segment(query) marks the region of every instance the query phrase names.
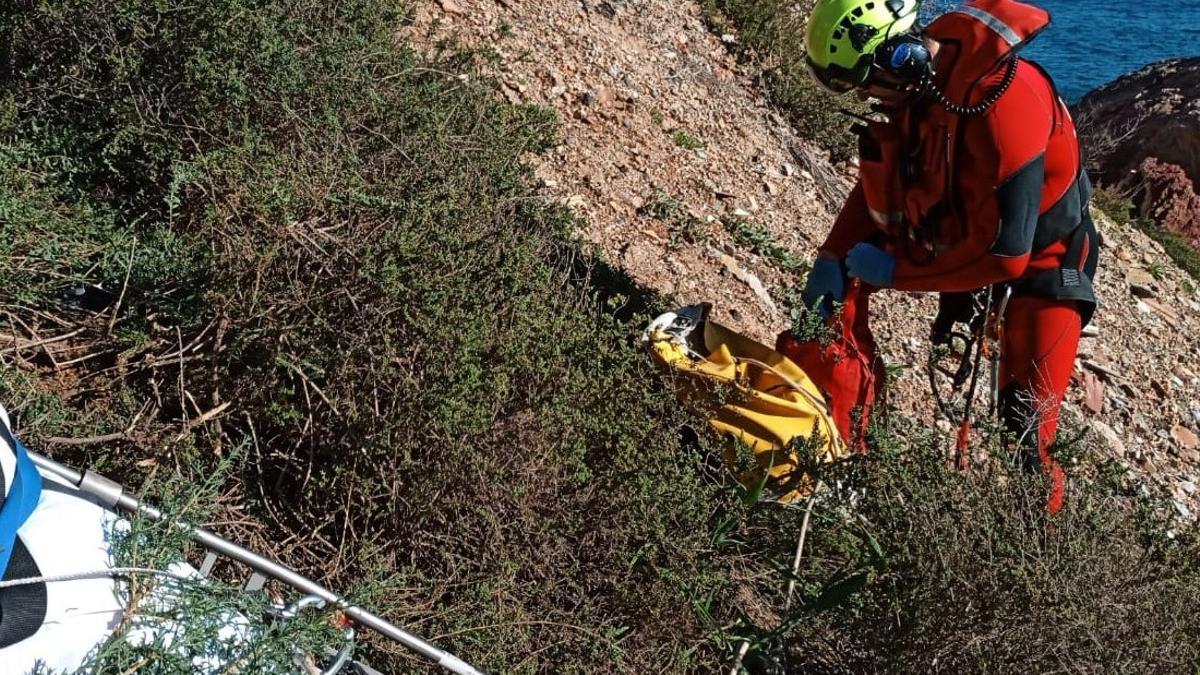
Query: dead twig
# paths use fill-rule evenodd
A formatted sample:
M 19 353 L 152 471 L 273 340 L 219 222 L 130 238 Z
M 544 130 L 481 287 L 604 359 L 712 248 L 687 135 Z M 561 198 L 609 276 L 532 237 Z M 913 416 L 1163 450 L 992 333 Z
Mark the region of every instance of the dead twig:
M 185 385 L 185 371 L 184 348 L 181 329 L 177 326 L 175 326 L 179 348 L 179 370 L 178 379 L 179 401 L 181 413 L 184 421 L 184 430 L 180 437 L 181 438 L 188 432 L 188 415 L 186 403 L 187 399 Z
M 32 340 L 25 340 L 14 334 L 5 337 L 17 344 L 13 346 L 0 349 L 0 354 L 18 352 L 67 340 L 78 335 L 85 330 L 81 328 L 79 328 L 64 334 L 52 337 Z
M 62 328 L 71 328 L 77 324 L 67 321 L 51 313 L 34 308 L 21 305 L 16 305 L 0 304 L 0 311 L 12 317 L 14 310 L 23 312 L 57 325 Z
M 127 267 L 122 288 L 114 307 L 107 327 L 107 335 L 111 336 L 112 334 L 126 293 L 137 246 L 137 239 L 135 235 L 132 241 Z
M 282 357 L 277 357 L 276 362 L 286 367 L 297 375 L 307 386 L 311 386 L 325 404 L 328 405 L 335 415 L 341 416 L 340 411 L 325 394 L 299 367 Z
M 222 404 L 210 410 L 187 422 L 184 429 L 175 439 L 176 443 L 184 439 L 194 428 L 198 427 L 222 414 L 231 404 L 231 401 Z
M 70 366 L 107 354 L 108 350 L 102 350 L 102 351 L 85 354 L 84 356 L 61 362 L 55 362 L 55 370 L 58 371 Z
M 118 441 L 132 441 L 132 433 L 141 418 L 152 406 L 152 402 L 148 399 L 132 418 L 124 431 L 78 438 L 73 438 L 53 436 L 45 439 L 49 443 L 58 445 L 73 446 L 87 446 Z
M 213 356 L 210 371 L 210 384 L 212 389 L 211 398 L 211 405 L 215 407 L 222 405 L 220 390 L 221 381 L 218 355 L 222 352 L 224 345 L 224 337 L 230 323 L 229 318 L 223 315 L 218 320 L 213 344 L 211 352 Z M 222 456 L 222 446 L 223 428 L 219 419 L 214 421 L 215 431 L 213 445 L 214 455 Z
M 125 431 L 113 433 L 79 438 L 70 438 L 54 436 L 45 439 L 49 444 L 68 446 L 86 446 L 97 445 L 110 442 L 130 440 Z
M 784 607 L 785 611 L 789 610 L 795 588 L 796 582 L 812 511 L 816 496 L 822 487 L 822 483 L 818 480 L 807 500 L 806 508 L 798 538 L 790 575 L 786 589 Z M 750 647 L 750 640 L 746 639 L 741 644 L 732 666 L 729 671 L 729 675 L 736 675 L 740 672 L 745 657 Z
M 9 313 L 9 319 L 19 324 L 34 338 L 35 344 L 37 344 L 57 370 L 58 363 L 53 354 L 46 346 L 49 342 L 41 338 L 37 332 L 17 315 Z M 17 332 L 14 329 L 13 334 Z
M 178 364 L 184 354 L 197 352 L 207 344 L 205 340 L 209 331 L 216 325 L 218 321 L 214 320 L 208 323 L 186 346 L 182 346 L 181 332 L 176 326 L 177 340 L 181 345 L 179 349 L 165 354 L 155 355 L 152 360 L 148 358 L 146 363 L 151 367 L 158 367 L 163 365 Z M 203 354 L 187 359 L 202 358 Z
M 1123 380 L 1124 378 L 1120 373 L 1112 369 L 1092 361 L 1084 359 L 1081 359 L 1081 364 L 1084 368 L 1095 372 L 1113 380 Z

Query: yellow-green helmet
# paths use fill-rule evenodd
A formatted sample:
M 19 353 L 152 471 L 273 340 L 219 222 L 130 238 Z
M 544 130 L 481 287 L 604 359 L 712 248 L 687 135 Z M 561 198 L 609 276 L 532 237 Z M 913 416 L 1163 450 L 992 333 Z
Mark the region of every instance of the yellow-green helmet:
M 807 63 L 814 76 L 823 85 L 833 91 L 843 93 L 866 83 L 876 48 L 890 38 L 908 32 L 916 22 L 919 0 L 817 0 L 808 22 L 806 33 Z

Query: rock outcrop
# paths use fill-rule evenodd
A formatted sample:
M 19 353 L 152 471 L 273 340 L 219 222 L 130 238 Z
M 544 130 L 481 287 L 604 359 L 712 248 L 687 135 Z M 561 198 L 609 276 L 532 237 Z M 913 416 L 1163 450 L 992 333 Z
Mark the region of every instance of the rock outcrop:
M 1135 203 L 1140 204 L 1141 214 L 1149 217 L 1163 228 L 1184 235 L 1196 248 L 1200 248 L 1200 197 L 1195 190 L 1195 185 L 1181 166 L 1164 162 L 1154 157 L 1148 157 L 1138 166 L 1136 188 L 1133 193 Z
M 1194 244 L 1200 245 L 1200 199 L 1195 192 L 1195 186 L 1200 184 L 1200 57 L 1157 62 L 1088 93 L 1074 109 L 1094 176 L 1100 183 L 1117 187 L 1132 195 L 1142 215 L 1151 217 L 1162 226 L 1190 237 Z

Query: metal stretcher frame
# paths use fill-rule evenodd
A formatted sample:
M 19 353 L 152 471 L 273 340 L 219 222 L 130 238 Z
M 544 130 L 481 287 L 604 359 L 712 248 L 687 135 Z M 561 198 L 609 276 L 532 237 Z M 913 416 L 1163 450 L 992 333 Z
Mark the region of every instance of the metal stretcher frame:
M 289 568 L 196 526 L 182 522 L 178 526 L 187 530 L 193 540 L 206 548 L 208 553 L 200 570 L 205 577 L 219 556 L 224 556 L 245 565 L 255 571 L 247 585 L 247 590 L 260 590 L 267 579 L 273 579 L 301 593 L 318 598 L 336 606 L 356 625 L 366 627 L 398 643 L 448 671 L 460 675 L 484 675 L 481 671 L 417 636 L 389 622 L 368 610 L 350 603 L 335 593 Z M 66 480 L 80 490 L 97 498 L 109 508 L 160 520 L 164 518 L 161 511 L 126 493 L 124 487 L 108 478 L 90 470 L 79 471 L 30 450 L 29 457 L 38 468 Z M 376 672 L 360 664 L 354 664 L 367 675 Z

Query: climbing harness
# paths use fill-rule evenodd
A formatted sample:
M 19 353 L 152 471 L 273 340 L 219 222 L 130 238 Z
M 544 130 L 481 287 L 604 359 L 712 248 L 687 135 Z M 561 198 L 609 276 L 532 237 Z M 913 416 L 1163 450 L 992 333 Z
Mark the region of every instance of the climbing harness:
M 268 580 L 273 580 L 293 590 L 303 597 L 290 605 L 276 604 L 272 613 L 281 621 L 294 619 L 303 610 L 331 605 L 337 607 L 345 618 L 343 647 L 333 656 L 331 664 L 322 671 L 322 675 L 335 675 L 342 672 L 358 675 L 383 675 L 352 657 L 356 637 L 355 626 L 368 628 L 418 654 L 449 672 L 459 675 L 483 675 L 480 671 L 460 659 L 344 598 L 289 568 L 196 526 L 182 522 L 176 524 L 187 532 L 192 540 L 207 549 L 199 570 L 200 579 L 208 577 L 218 560 L 225 558 L 250 568 L 252 573 L 243 590 L 253 592 L 262 590 Z M 97 499 L 106 508 L 159 521 L 166 518 L 160 510 L 126 493 L 124 486 L 90 470 L 80 472 L 30 450 L 27 455 L 39 470 L 62 479 L 82 492 Z M 105 576 L 154 575 L 179 579 L 180 575 L 165 571 L 140 568 L 114 568 L 107 570 L 57 576 L 23 578 L 5 581 L 0 588 Z M 187 581 L 199 581 L 186 576 Z
M 1012 285 L 1000 284 L 974 293 L 970 301 L 973 305 L 969 317 L 955 317 L 946 325 L 935 325 L 935 345 L 927 364 L 927 374 L 935 402 L 941 413 L 951 422 L 958 421 L 955 446 L 955 459 L 959 469 L 969 468 L 969 440 L 972 414 L 983 360 L 985 356 L 990 366 L 989 417 L 997 413 L 999 398 L 999 374 L 1003 343 L 1004 317 L 1012 292 Z M 938 356 L 958 354 L 958 362 L 954 368 L 941 365 Z M 948 379 L 950 396 L 943 396 L 944 386 L 938 378 Z M 967 331 L 953 330 L 953 323 L 968 323 Z M 956 410 L 952 401 L 961 397 L 962 411 Z M 946 348 L 940 355 L 939 346 Z

